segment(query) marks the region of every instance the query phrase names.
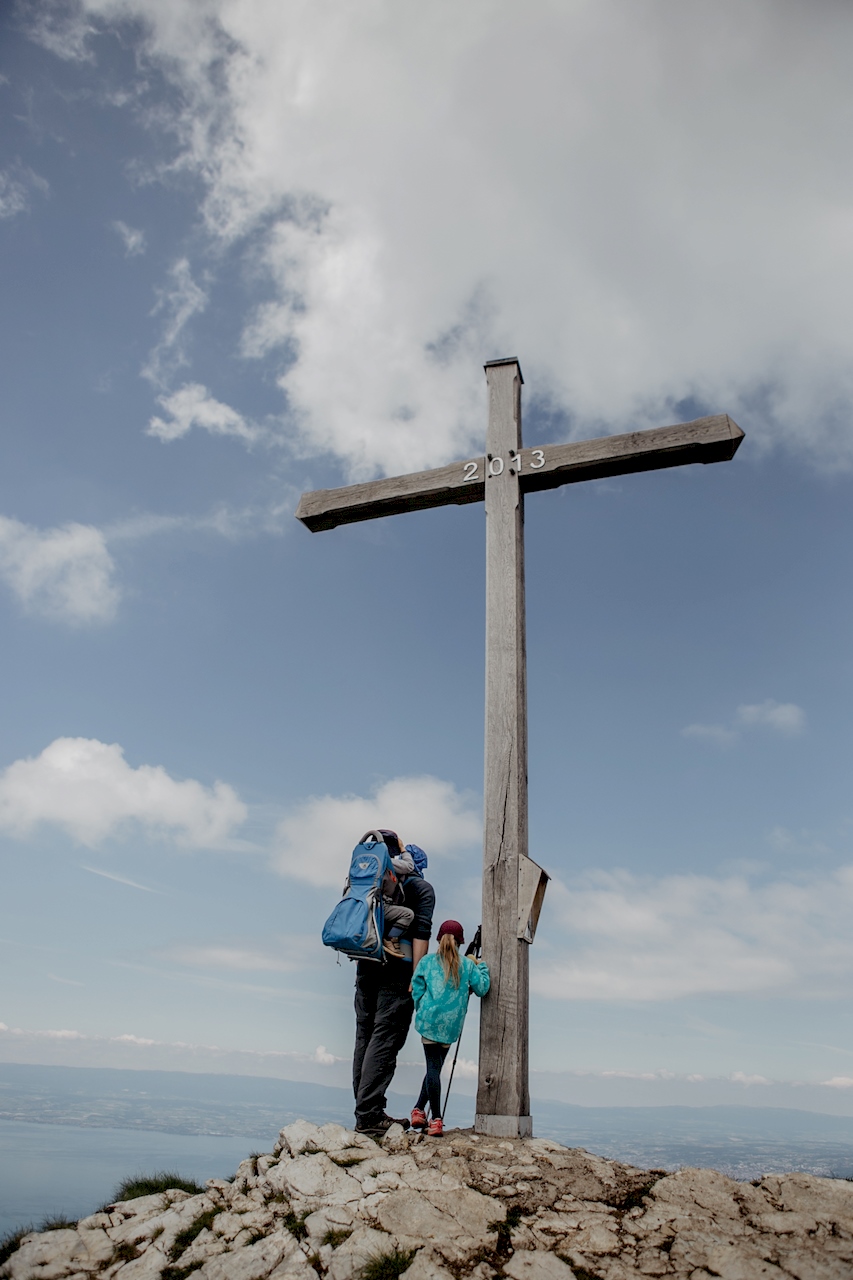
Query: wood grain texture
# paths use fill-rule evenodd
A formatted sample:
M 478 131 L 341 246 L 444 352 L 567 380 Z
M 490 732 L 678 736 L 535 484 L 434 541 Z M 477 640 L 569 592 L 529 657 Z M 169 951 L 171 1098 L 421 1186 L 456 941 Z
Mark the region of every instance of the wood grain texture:
M 517 444 L 490 445 L 488 451 L 514 473 L 519 473 L 522 494 L 582 481 L 694 463 L 710 463 L 732 459 L 745 433 L 726 415 L 716 415 L 688 423 L 567 444 L 542 446 L 538 449 L 523 449 Z M 303 493 L 295 515 L 313 533 L 340 525 L 440 506 L 476 502 L 484 500 L 486 458 L 468 459 L 440 468 L 334 489 Z M 487 366 L 487 376 L 497 376 L 500 370 L 514 367 L 514 361 Z
M 334 489 L 302 493 L 295 515 L 312 532 L 327 530 L 340 525 L 440 506 L 482 501 L 484 497 L 484 461 L 482 457 L 451 464 L 441 468 Z M 476 480 L 465 480 L 472 463 L 476 465 Z
M 475 1128 L 490 1133 L 496 1124 L 505 1136 L 509 1127 L 515 1136 L 529 1131 L 528 1054 L 528 946 L 517 938 L 519 891 L 519 859 L 527 854 L 527 725 L 523 505 L 517 472 L 505 466 L 500 473 L 486 479 L 486 697 L 484 807 L 483 950 L 493 984 L 481 1007 L 480 1024 L 479 1079 Z M 487 457 L 497 459 L 521 448 L 521 381 L 515 361 L 487 367 L 489 406 Z
M 699 419 L 687 423 L 567 444 L 542 446 L 538 449 L 521 450 L 520 472 L 522 493 L 528 493 L 595 479 L 695 463 L 707 464 L 732 459 L 745 434 L 726 414 Z M 538 467 L 539 458 L 536 454 L 545 457 L 544 465 Z

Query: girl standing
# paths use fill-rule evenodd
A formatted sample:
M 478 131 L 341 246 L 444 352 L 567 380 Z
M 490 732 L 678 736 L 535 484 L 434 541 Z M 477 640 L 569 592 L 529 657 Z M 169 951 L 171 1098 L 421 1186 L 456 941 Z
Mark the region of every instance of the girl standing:
M 482 997 L 488 992 L 490 984 L 489 972 L 485 963 L 470 956 L 461 956 L 458 947 L 464 943 L 463 927 L 456 920 L 447 920 L 438 928 L 438 954 L 429 954 L 422 958 L 415 971 L 412 984 L 412 994 L 416 1011 L 415 1025 L 422 1038 L 426 1062 L 426 1072 L 419 1097 L 411 1114 L 411 1124 L 414 1129 L 427 1129 L 428 1136 L 443 1136 L 440 1072 L 451 1044 L 459 1038 L 463 1028 L 470 992 Z M 428 1128 L 425 1107 L 428 1100 L 432 1116 Z

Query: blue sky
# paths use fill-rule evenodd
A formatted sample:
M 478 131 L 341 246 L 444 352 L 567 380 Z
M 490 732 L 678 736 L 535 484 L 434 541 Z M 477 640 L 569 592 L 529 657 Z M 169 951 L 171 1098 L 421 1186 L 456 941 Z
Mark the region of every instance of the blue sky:
M 504 5 L 436 6 L 89 0 L 5 8 L 0 29 L 0 362 L 0 605 L 4 642 L 0 728 L 0 843 L 4 867 L 0 1056 L 12 1060 L 237 1070 L 341 1081 L 350 1055 L 352 972 L 318 944 L 355 840 L 371 824 L 393 825 L 428 850 L 441 913 L 477 925 L 482 771 L 484 536 L 482 507 L 446 508 L 311 536 L 292 519 L 299 492 L 471 457 L 485 438 L 484 360 L 518 354 L 525 372 L 525 444 L 580 438 L 728 411 L 748 434 L 734 462 L 533 494 L 527 506 L 531 854 L 554 875 L 532 957 L 531 1061 L 542 1090 L 570 1101 L 747 1101 L 853 1109 L 851 1009 L 853 560 L 853 195 L 848 150 L 851 98 L 845 61 L 853 20 L 842 6 L 624 3 Z

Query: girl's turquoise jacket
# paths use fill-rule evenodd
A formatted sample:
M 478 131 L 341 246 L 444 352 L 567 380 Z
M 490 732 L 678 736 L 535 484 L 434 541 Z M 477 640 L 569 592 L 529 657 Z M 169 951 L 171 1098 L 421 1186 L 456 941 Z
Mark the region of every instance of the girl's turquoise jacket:
M 437 954 L 428 954 L 419 962 L 412 981 L 412 993 L 416 1011 L 415 1025 L 418 1033 L 435 1042 L 449 1045 L 458 1039 L 462 1032 L 470 991 L 482 997 L 488 992 L 490 985 L 489 970 L 484 962 L 477 963 L 467 956 L 460 958 L 459 986 L 455 987 L 446 978 L 443 966 Z

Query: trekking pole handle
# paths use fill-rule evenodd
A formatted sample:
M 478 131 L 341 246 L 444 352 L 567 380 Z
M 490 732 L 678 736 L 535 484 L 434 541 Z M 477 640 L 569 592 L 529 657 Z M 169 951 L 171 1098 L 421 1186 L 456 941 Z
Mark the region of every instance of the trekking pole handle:
M 479 925 L 471 942 L 468 946 L 465 952 L 466 956 L 475 956 L 478 960 L 481 956 L 482 944 L 482 926 Z

